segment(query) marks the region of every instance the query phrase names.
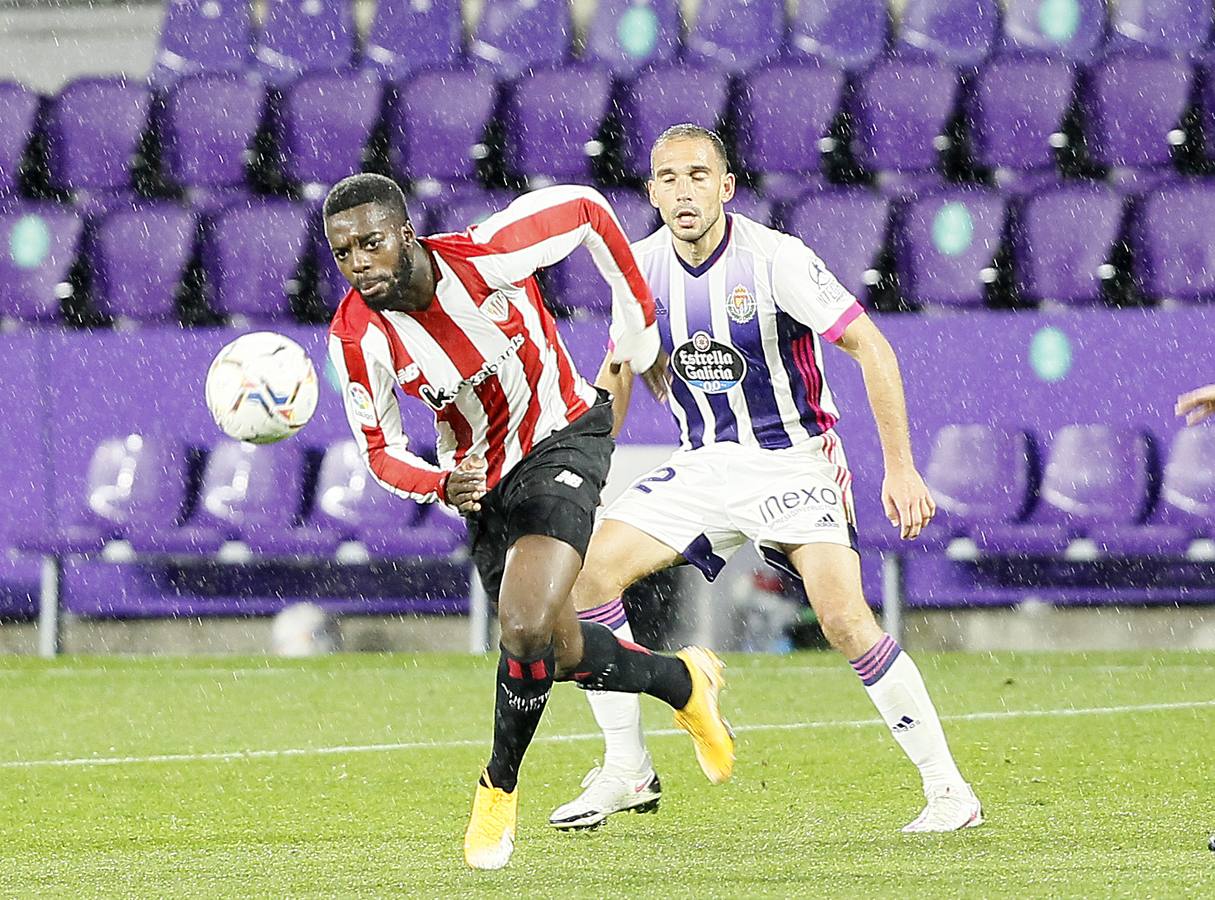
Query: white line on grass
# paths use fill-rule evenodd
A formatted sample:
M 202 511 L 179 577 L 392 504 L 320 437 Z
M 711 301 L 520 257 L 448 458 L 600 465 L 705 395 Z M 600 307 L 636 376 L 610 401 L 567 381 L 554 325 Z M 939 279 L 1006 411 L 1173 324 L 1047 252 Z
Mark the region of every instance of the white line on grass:
M 135 764 L 242 760 L 457 748 L 489 745 L 487 738 L 427 742 L 409 742 L 357 745 L 149 755 L 145 756 L 74 758 L 0 761 L 0 769 L 107 766 Z M 943 721 L 967 721 L 1051 717 L 1089 716 L 1190 709 L 1215 708 L 1214 700 L 1099 707 L 988 711 L 940 716 Z M 735 732 L 754 732 L 863 727 L 883 724 L 879 718 L 760 724 L 735 726 Z M 536 737 L 536 742 L 553 743 L 601 740 L 600 732 Z M 676 728 L 646 731 L 647 737 L 678 735 L 685 733 Z

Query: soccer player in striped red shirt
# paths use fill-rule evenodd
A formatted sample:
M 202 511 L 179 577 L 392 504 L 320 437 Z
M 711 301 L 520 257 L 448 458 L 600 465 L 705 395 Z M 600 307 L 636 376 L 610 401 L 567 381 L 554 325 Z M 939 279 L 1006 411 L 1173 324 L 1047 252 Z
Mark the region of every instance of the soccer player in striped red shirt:
M 352 287 L 332 318 L 329 353 L 342 382 L 348 420 L 372 474 L 385 488 L 406 499 L 445 503 L 467 517 L 473 558 L 487 592 L 498 604 L 501 635 L 492 755 L 477 788 L 464 846 L 466 862 L 474 868 L 500 868 L 508 862 L 515 842 L 518 770 L 555 680 L 574 680 L 586 688 L 650 694 L 670 704 L 693 739 L 702 767 L 713 782 L 725 781 L 733 767 L 733 740 L 717 706 L 721 664 L 707 649 L 687 648 L 675 656 L 654 655 L 593 622 L 580 623 L 568 595 L 582 565 L 613 448 L 611 397 L 585 381 L 574 367 L 541 295 L 534 273 L 586 245 L 612 293 L 614 352 L 661 395 L 666 386 L 666 358 L 659 348 L 654 302 L 615 215 L 601 195 L 585 187 L 556 187 L 525 194 L 503 211 L 462 233 L 417 237 L 399 186 L 383 176 L 362 174 L 341 181 L 324 204 L 325 232 L 339 268 Z M 408 450 L 397 391 L 435 418 L 439 464 L 434 466 Z

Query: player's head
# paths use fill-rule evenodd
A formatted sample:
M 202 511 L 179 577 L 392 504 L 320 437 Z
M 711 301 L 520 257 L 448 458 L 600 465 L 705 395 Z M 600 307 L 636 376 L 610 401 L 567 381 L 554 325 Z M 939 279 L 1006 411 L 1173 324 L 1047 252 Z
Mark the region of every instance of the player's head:
M 412 251 L 415 241 L 415 233 L 410 221 L 403 192 L 393 180 L 377 174 L 356 174 L 340 181 L 329 192 L 324 202 L 323 212 L 325 233 L 337 265 L 348 282 L 357 289 L 371 309 L 382 310 L 401 306 L 413 269 Z
M 651 149 L 651 175 L 648 186 L 651 203 L 658 209 L 663 220 L 677 239 L 689 242 L 699 241 L 722 217 L 724 203 L 734 196 L 735 178 L 729 170 L 725 147 L 719 136 L 712 131 L 693 124 L 679 124 L 669 128 L 658 137 Z

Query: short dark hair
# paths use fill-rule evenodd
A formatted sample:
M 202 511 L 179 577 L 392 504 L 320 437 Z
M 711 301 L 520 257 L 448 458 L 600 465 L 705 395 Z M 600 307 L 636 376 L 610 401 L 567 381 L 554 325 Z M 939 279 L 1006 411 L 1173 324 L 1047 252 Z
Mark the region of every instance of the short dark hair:
M 375 203 L 399 214 L 405 221 L 409 218 L 404 192 L 396 182 L 384 176 L 370 173 L 360 173 L 348 177 L 338 182 L 329 192 L 324 201 L 323 214 L 326 219 L 333 215 L 364 204 Z
M 654 142 L 651 148 L 651 161 L 655 150 L 660 145 L 670 140 L 683 139 L 701 139 L 709 141 L 723 167 L 724 171 L 728 173 L 730 169 L 726 148 L 723 141 L 717 133 L 701 126 L 690 123 L 680 123 L 672 126 L 663 131 Z

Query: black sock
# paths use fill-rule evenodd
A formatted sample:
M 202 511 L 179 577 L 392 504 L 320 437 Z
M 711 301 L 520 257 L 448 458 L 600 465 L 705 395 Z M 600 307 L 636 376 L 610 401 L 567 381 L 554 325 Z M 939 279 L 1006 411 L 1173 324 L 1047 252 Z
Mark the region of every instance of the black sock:
M 551 643 L 542 653 L 531 659 L 517 658 L 502 647 L 497 674 L 497 689 L 494 722 L 493 748 L 487 770 L 492 786 L 511 793 L 516 789 L 520 765 L 539 723 L 552 687 L 555 656 Z
M 649 694 L 665 702 L 676 709 L 681 709 L 688 703 L 692 689 L 691 677 L 685 664 L 676 657 L 656 654 L 636 644 L 618 639 L 606 626 L 583 620 L 581 626 L 584 642 L 584 655 L 574 674 L 574 680 L 585 689 Z

